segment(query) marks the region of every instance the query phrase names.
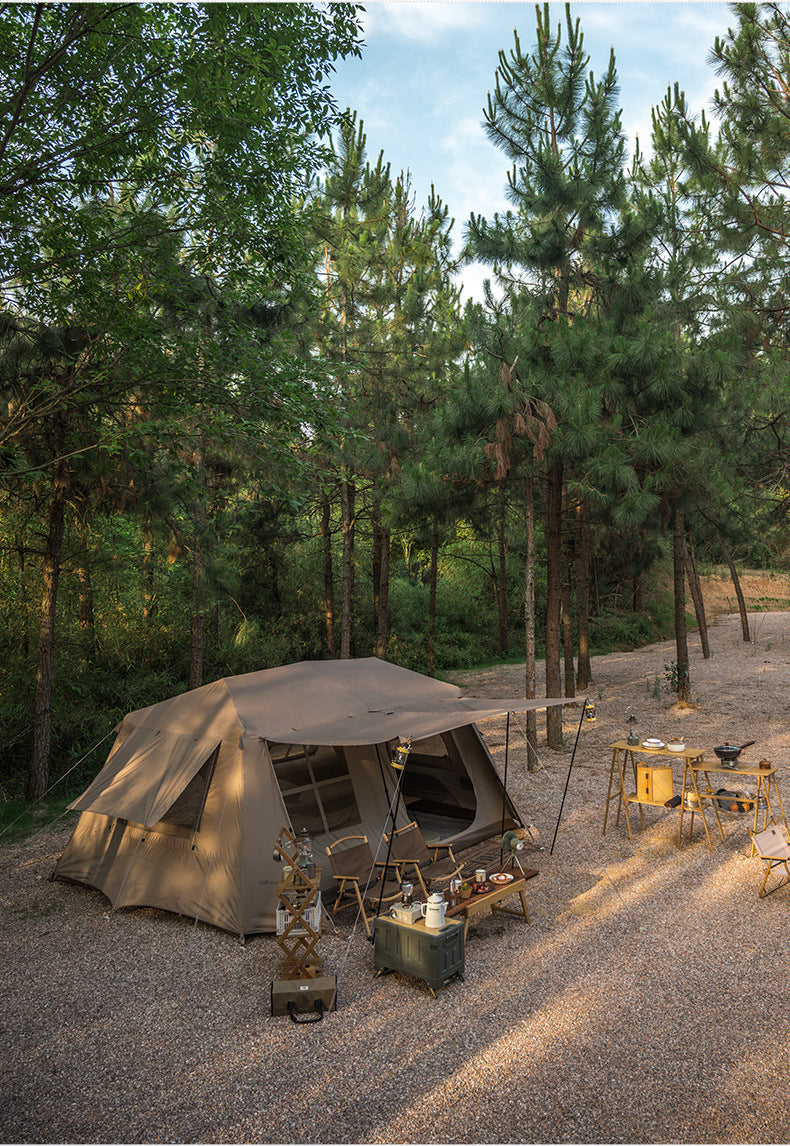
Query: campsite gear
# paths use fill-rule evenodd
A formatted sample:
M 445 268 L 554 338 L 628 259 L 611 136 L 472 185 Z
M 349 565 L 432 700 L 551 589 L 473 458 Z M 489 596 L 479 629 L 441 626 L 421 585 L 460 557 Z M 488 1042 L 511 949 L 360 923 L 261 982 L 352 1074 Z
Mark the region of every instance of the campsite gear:
M 589 699 L 585 701 L 584 708 L 584 717 L 587 722 L 595 722 L 597 718 L 595 705 Z
M 636 729 L 632 729 L 629 733 L 627 740 L 627 744 L 630 746 L 637 746 L 640 741 L 639 733 Z
M 672 752 L 681 753 L 685 751 L 685 742 L 677 738 L 674 738 L 668 742 L 666 746 L 668 750 Z
M 737 747 L 731 745 L 725 741 L 724 745 L 714 747 L 714 751 L 718 758 L 726 765 L 733 766 L 743 750 L 748 747 L 756 743 L 756 741 L 751 741 Z
M 421 904 L 421 913 L 427 928 L 438 929 L 442 928 L 445 923 L 445 916 L 447 905 L 442 895 L 438 893 L 432 893 L 429 897 L 427 903 Z
M 484 883 L 486 881 L 487 875 L 486 869 L 482 868 L 478 868 L 475 872 L 475 878 L 476 882 L 480 883 Z
M 680 795 L 676 795 L 666 801 L 665 802 L 665 806 L 671 808 L 677 807 L 682 803 Z
M 408 906 L 413 903 L 413 884 L 405 880 L 401 882 L 401 901 L 403 905 Z
M 765 770 L 769 769 L 773 767 L 772 763 L 766 759 L 761 759 L 759 762 L 759 768 Z
M 664 803 L 673 796 L 673 773 L 671 765 L 652 766 L 640 762 L 637 766 L 637 794 L 640 801 L 651 803 Z
M 510 830 L 504 833 L 501 840 L 501 851 L 505 860 L 509 859 L 514 862 L 517 860 L 517 853 L 524 849 L 524 840 L 518 835 L 516 831 Z
M 399 972 L 424 980 L 434 997 L 438 989 L 447 985 L 455 976 L 463 980 L 465 927 L 463 920 L 447 920 L 441 931 L 431 930 L 381 915 L 374 922 L 374 966 L 376 977 L 389 972 Z
M 412 903 L 408 905 L 398 902 L 393 905 L 390 912 L 392 917 L 402 922 L 414 923 L 422 918 L 422 904 L 418 903 Z
M 304 848 L 303 838 L 299 841 L 283 826 L 274 845 L 280 857 L 292 861 L 284 865 L 277 890 L 276 927 L 277 942 L 284 954 L 280 975 L 282 980 L 309 979 L 320 975 L 323 969 L 323 960 L 314 953 L 320 936 L 322 908 L 320 891 L 321 873 L 313 871 L 311 876 L 297 861 Z
M 763 879 L 757 895 L 761 898 L 771 893 L 790 881 L 790 868 L 787 863 L 790 858 L 790 846 L 787 837 L 773 825 L 756 834 L 750 833 L 755 854 L 760 858 L 764 865 Z M 769 891 L 765 890 L 766 884 L 772 869 L 779 865 L 783 865 L 787 874 L 785 878 Z
M 337 976 L 324 976 L 309 980 L 273 981 L 271 989 L 271 1016 L 289 1016 L 294 1023 L 318 1022 L 323 1018 L 324 1014 L 337 1009 Z M 305 1018 L 297 1019 L 297 1014 L 305 1015 Z
M 424 895 L 428 896 L 432 882 L 437 881 L 447 885 L 450 879 L 459 877 L 463 865 L 456 860 L 451 845 L 443 842 L 427 844 L 416 822 L 413 821 L 386 837 L 391 859 L 402 878 L 405 870 L 412 869 L 416 874 Z M 439 851 L 447 851 L 446 858 L 438 859 Z
M 82 813 L 53 877 L 101 889 L 114 909 L 135 905 L 165 909 L 241 935 L 274 931 L 278 870 L 269 843 L 282 823 L 308 828 L 315 848 L 322 849 L 341 833 L 356 832 L 378 840 L 389 813 L 397 776 L 403 776 L 411 816 L 429 811 L 446 819 L 446 836 L 463 848 L 502 832 L 503 805 L 507 827 L 519 825 L 519 817 L 500 780 L 475 720 L 562 704 L 564 699 L 466 699 L 459 688 L 372 657 L 355 660 L 303 662 L 222 679 L 126 715 L 104 768 L 70 808 Z M 393 745 L 406 731 L 413 736 L 408 768 L 400 774 L 386 766 Z M 333 886 L 328 864 L 324 870 L 325 889 Z
M 411 737 L 407 741 L 399 743 L 392 757 L 391 762 L 392 767 L 398 770 L 404 770 L 411 747 Z
M 719 788 L 716 793 L 716 802 L 720 810 L 726 810 L 743 813 L 750 810 L 751 804 L 745 797 L 743 792 L 737 791 L 729 791 L 724 788 Z
M 387 869 L 380 865 L 376 865 L 366 836 L 353 835 L 341 838 L 325 849 L 337 884 L 337 894 L 331 913 L 332 919 L 338 911 L 356 902 L 367 936 L 371 937 L 371 928 L 365 909 L 365 895 L 372 889 L 378 893 L 380 881 L 384 884 L 383 895 L 389 902 L 402 897 L 401 887 L 393 883 L 386 884 L 384 873 Z
M 312 849 L 312 842 L 304 827 L 298 841 L 298 853 L 296 862 L 305 872 L 311 879 L 315 874 L 315 866 Z

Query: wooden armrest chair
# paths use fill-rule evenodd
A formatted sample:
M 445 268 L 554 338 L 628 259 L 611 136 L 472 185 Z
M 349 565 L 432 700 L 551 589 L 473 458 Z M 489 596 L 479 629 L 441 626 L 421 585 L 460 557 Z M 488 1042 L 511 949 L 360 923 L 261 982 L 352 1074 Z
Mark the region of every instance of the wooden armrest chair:
M 400 884 L 384 881 L 382 895 L 383 866 L 375 863 L 366 835 L 351 835 L 336 841 L 326 849 L 338 889 L 331 913 L 333 919 L 337 911 L 356 903 L 368 936 L 370 936 L 370 925 L 365 906 L 374 913 L 378 899 L 391 903 L 400 896 Z
M 761 898 L 771 893 L 790 881 L 790 868 L 787 863 L 790 858 L 790 845 L 784 833 L 780 832 L 778 828 L 773 825 L 756 834 L 750 833 L 751 838 L 755 853 L 764 864 L 764 872 L 762 882 L 758 894 Z M 776 865 L 783 865 L 787 876 L 769 891 L 765 890 L 767 881 L 772 870 Z
M 431 884 L 435 882 L 444 885 L 448 884 L 450 880 L 460 876 L 463 866 L 455 857 L 450 844 L 427 844 L 416 822 L 411 822 L 404 827 L 396 830 L 392 835 L 390 858 L 395 865 L 400 879 L 410 867 L 414 870 L 423 892 L 427 898 Z M 444 858 L 439 858 L 440 852 L 446 852 Z

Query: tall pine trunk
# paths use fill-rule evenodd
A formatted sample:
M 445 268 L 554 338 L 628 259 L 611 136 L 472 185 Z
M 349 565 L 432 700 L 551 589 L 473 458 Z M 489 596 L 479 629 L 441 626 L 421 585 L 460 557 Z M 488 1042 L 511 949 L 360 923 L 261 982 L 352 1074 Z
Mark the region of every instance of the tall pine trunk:
M 434 518 L 432 526 L 429 583 L 429 618 L 428 641 L 428 676 L 435 676 L 436 611 L 437 597 L 439 538 L 439 531 L 438 524 Z
M 676 650 L 677 696 L 678 701 L 688 703 L 691 699 L 688 649 L 685 604 L 685 583 L 684 538 L 685 534 L 684 511 L 682 505 L 676 505 L 674 516 L 673 553 L 674 593 L 674 611 Z
M 58 590 L 65 524 L 65 509 L 69 484 L 69 475 L 64 463 L 56 462 L 49 502 L 48 527 L 43 567 L 43 588 L 39 632 L 37 665 L 33 712 L 33 731 L 32 752 L 27 787 L 27 797 L 34 800 L 43 798 L 48 788 L 51 744 L 51 731 Z
M 589 637 L 589 593 L 590 571 L 590 530 L 589 519 L 583 503 L 580 499 L 576 504 L 575 525 L 575 580 L 578 652 L 576 681 L 579 691 L 586 691 L 592 680 Z
M 743 641 L 748 643 L 751 639 L 747 608 L 736 566 L 730 548 L 726 547 L 724 552 L 737 598 L 739 611 L 742 627 L 742 633 Z
M 91 570 L 90 549 L 88 528 L 84 517 L 81 513 L 76 520 L 77 531 L 80 541 L 80 552 L 76 567 L 79 590 L 78 615 L 81 643 L 87 655 L 91 655 L 95 650 L 94 593 Z
M 202 449 L 198 446 L 193 452 L 193 467 L 195 472 L 196 490 L 194 505 L 194 511 L 192 550 L 192 582 L 191 631 L 188 685 L 190 689 L 200 687 L 203 683 L 205 632 L 205 569 L 204 532 L 206 520 L 205 491 L 205 463 Z
M 561 459 L 555 459 L 550 463 L 547 478 L 546 515 L 547 583 L 546 610 L 546 695 L 550 698 L 560 697 L 562 693 L 561 668 L 561 613 L 563 573 L 562 566 L 562 498 L 563 468 Z M 547 708 L 547 743 L 550 748 L 562 749 L 562 705 Z
M 336 654 L 334 585 L 331 522 L 331 506 L 328 492 L 323 488 L 322 493 L 322 507 L 320 533 L 322 541 L 323 559 L 324 604 L 327 650 L 329 658 L 334 658 Z
M 354 484 L 344 474 L 341 484 L 342 573 L 341 624 L 341 645 L 340 654 L 342 659 L 350 659 L 352 655 L 352 633 L 354 590 L 354 544 L 355 522 L 355 504 L 356 492 Z
M 572 547 L 568 531 L 563 531 L 562 554 L 563 571 L 562 576 L 561 601 L 561 621 L 564 667 L 564 695 L 569 698 L 575 698 L 575 675 L 572 612 L 572 593 L 571 586 L 573 561 L 572 556 Z M 566 502 L 566 492 L 563 484 L 563 507 Z
M 374 619 L 376 635 L 376 655 L 383 660 L 386 656 L 388 637 L 388 602 L 390 567 L 389 563 L 390 549 L 390 531 L 380 523 L 379 509 L 376 505 L 373 512 L 372 522 L 373 554 Z
M 498 615 L 499 641 L 500 652 L 502 656 L 507 656 L 509 649 L 508 616 L 507 567 L 506 504 L 504 496 L 500 500 L 500 511 L 497 525 L 498 561 L 498 575 L 495 583 Z
M 531 472 L 526 476 L 524 489 L 526 542 L 524 607 L 525 627 L 525 699 L 534 699 L 536 686 L 536 641 L 535 580 L 535 529 L 534 480 Z M 527 766 L 529 771 L 534 771 L 538 765 L 537 740 L 537 718 L 536 711 L 527 711 L 525 723 L 526 728 Z
M 703 659 L 710 659 L 710 651 L 707 626 L 701 584 L 694 554 L 693 544 L 690 538 L 684 540 L 684 561 L 688 583 L 695 611 L 698 629 L 700 636 Z

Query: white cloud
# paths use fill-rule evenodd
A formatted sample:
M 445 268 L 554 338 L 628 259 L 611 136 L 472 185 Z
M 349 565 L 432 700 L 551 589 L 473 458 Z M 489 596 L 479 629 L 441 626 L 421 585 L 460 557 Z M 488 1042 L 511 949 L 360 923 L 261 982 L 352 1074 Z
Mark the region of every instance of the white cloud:
M 397 36 L 408 41 L 431 42 L 441 43 L 443 36 L 449 31 L 457 32 L 465 28 L 478 27 L 485 18 L 485 4 L 460 0 L 374 0 L 366 5 L 365 32 L 370 35 L 384 34 Z

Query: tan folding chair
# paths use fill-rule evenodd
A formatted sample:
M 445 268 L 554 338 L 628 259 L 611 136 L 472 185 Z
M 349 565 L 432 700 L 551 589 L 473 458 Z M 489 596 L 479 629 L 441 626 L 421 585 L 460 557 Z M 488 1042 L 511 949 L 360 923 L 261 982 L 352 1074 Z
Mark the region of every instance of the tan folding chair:
M 370 936 L 370 925 L 365 908 L 365 901 L 374 914 L 377 900 L 391 903 L 400 896 L 400 884 L 384 881 L 382 894 L 383 865 L 375 864 L 366 835 L 350 835 L 334 842 L 326 850 L 338 888 L 331 914 L 333 919 L 337 911 L 356 903 L 368 936 Z
M 390 854 L 390 862 L 394 863 L 400 879 L 410 868 L 414 870 L 423 892 L 427 898 L 431 883 L 447 884 L 452 879 L 460 876 L 463 866 L 454 855 L 450 844 L 427 844 L 416 822 L 412 822 L 393 832 Z M 443 858 L 439 858 L 441 850 L 446 853 Z M 385 835 L 385 840 L 390 839 Z
M 785 834 L 773 825 L 756 834 L 750 833 L 755 853 L 764 864 L 764 875 L 758 894 L 761 898 L 771 893 L 790 881 L 790 868 L 787 863 L 790 858 L 790 845 Z M 765 890 L 767 881 L 772 870 L 776 865 L 783 865 L 787 876 L 769 891 Z

